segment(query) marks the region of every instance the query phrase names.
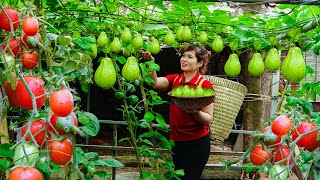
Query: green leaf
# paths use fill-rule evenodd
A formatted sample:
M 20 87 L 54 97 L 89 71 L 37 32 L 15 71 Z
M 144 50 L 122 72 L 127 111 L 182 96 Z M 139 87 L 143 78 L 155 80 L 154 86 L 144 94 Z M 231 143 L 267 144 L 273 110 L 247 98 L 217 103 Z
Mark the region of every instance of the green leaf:
M 162 115 L 158 113 L 156 113 L 156 120 L 159 125 L 161 128 L 165 128 L 166 124 L 166 123 Z
M 81 48 L 90 52 L 92 52 L 92 48 L 91 47 L 87 41 L 81 38 L 78 39 L 77 40 L 76 38 L 75 43 L 81 47 Z
M 81 124 L 84 126 L 80 127 L 81 131 L 90 136 L 96 136 L 98 134 L 100 127 L 99 121 L 97 117 L 93 114 L 88 112 L 83 112 L 76 114 L 78 115 L 78 119 Z
M 154 137 L 162 141 L 163 147 L 167 149 L 171 150 L 172 146 L 172 143 L 171 142 L 167 140 L 167 138 L 163 136 L 163 135 L 158 132 L 146 132 L 142 134 L 141 133 L 140 138 L 146 137 L 144 138 L 150 137 Z
M 246 174 L 249 174 L 252 170 L 252 163 L 249 163 L 246 169 Z
M 93 159 L 99 159 L 99 154 L 95 152 L 89 152 L 84 154 L 86 159 L 88 160 Z
M 302 164 L 302 168 L 301 169 L 303 173 L 305 173 L 309 170 L 311 163 L 310 162 L 306 162 Z
M 144 80 L 149 86 L 151 83 L 154 83 L 154 80 L 153 79 L 149 77 L 145 77 Z
M 91 174 L 95 171 L 95 166 L 90 162 L 87 167 L 87 171 Z
M 103 166 L 109 167 L 113 167 L 117 168 L 125 166 L 122 164 L 122 163 L 114 159 L 103 159 L 102 162 L 103 160 L 106 164 Z
M 60 168 L 60 165 L 58 165 L 51 161 L 50 164 L 50 165 L 52 168 L 52 172 L 58 172 Z
M 88 165 L 87 164 L 89 163 L 87 159 L 85 159 L 84 152 L 80 147 L 76 147 L 76 155 L 77 153 L 76 157 L 77 155 L 78 164 Z
M 6 143 L 4 144 L 0 144 L 0 157 L 8 157 L 12 159 L 14 155 L 14 151 L 9 149 L 15 144 L 11 143 Z
M 312 67 L 308 66 L 306 66 L 306 73 L 309 74 L 314 74 L 314 69 Z
M 185 174 L 183 169 L 178 169 L 180 170 L 176 170 L 175 173 L 177 176 L 184 176 Z
M 151 113 L 153 112 L 147 111 L 144 116 L 144 118 L 145 120 L 150 122 L 151 121 L 155 119 L 155 116 Z
M 110 177 L 112 175 L 106 171 L 97 171 L 92 174 L 94 174 L 98 176 L 99 178 L 106 179 Z
M 159 71 L 160 70 L 160 66 L 153 61 L 148 61 L 144 64 L 146 64 L 149 70 L 154 71 Z
M 0 159 L 0 171 L 4 171 L 10 167 L 11 163 L 11 162 L 5 159 Z
M 316 93 L 313 88 L 310 93 L 310 99 L 312 99 L 314 101 L 316 98 Z
M 123 56 L 119 56 L 115 59 L 122 64 L 124 64 L 126 62 L 126 58 Z

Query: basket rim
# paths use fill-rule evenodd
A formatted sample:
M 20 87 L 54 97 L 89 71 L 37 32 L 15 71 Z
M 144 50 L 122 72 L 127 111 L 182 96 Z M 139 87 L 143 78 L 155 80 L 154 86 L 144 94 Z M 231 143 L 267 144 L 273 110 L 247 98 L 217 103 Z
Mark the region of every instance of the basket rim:
M 194 97 L 180 96 L 181 97 L 176 96 L 172 96 L 172 95 L 171 91 L 166 94 L 168 95 L 172 98 L 187 99 L 195 99 L 206 98 L 210 98 L 215 97 L 215 94 L 210 96 L 202 96 Z
M 246 94 L 248 90 L 246 86 L 238 82 L 234 81 L 224 78 L 219 77 L 212 75 L 202 75 L 203 78 L 208 80 L 209 81 L 214 85 L 212 86 L 222 86 L 227 88 L 232 89 L 236 91 L 240 91 L 241 93 Z M 220 82 L 214 82 L 210 81 L 213 79 L 214 79 Z M 233 85 L 230 85 L 231 84 Z

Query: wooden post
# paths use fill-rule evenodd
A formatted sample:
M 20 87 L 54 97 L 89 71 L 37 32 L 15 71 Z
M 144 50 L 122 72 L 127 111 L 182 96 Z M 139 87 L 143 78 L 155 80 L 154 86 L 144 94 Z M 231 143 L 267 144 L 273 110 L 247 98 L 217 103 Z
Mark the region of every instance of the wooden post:
M 243 129 L 245 130 L 252 131 L 257 130 L 260 126 L 262 119 L 262 101 L 251 101 L 247 102 L 244 102 L 243 107 L 244 105 L 243 114 Z M 248 89 L 248 93 L 259 94 L 261 94 L 261 78 L 259 77 L 254 77 L 249 74 L 248 69 L 248 65 L 253 54 L 253 52 L 249 52 L 248 54 L 245 54 L 239 57 L 244 62 L 243 65 L 242 72 L 243 70 L 244 84 Z M 252 145 L 254 141 L 254 137 L 250 135 L 244 135 L 244 143 L 243 141 L 244 147 L 244 151 L 245 151 Z

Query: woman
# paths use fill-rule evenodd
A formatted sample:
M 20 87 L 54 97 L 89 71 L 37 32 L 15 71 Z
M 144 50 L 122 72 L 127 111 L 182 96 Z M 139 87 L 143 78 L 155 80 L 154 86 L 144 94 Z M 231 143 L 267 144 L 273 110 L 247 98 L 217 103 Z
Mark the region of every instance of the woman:
M 172 150 L 173 152 L 173 161 L 176 170 L 183 169 L 185 174 L 186 175 L 180 179 L 189 180 L 196 180 L 200 179 L 203 170 L 210 154 L 210 139 L 208 130 L 208 126 L 212 120 L 213 116 L 213 103 L 203 108 L 187 112 L 180 109 L 171 102 L 170 105 L 170 139 L 174 141 L 175 145 Z M 211 52 L 206 50 L 205 48 L 199 45 L 195 45 L 184 48 L 182 56 L 180 60 L 181 69 L 184 73 L 180 74 L 171 74 L 164 77 L 157 77 L 155 70 L 148 75 L 155 81 L 152 85 L 153 88 L 159 90 L 167 90 L 170 88 L 175 88 L 181 85 L 187 85 L 195 88 L 200 83 L 203 88 L 212 88 L 211 83 L 207 80 L 202 80 L 200 73 L 205 73 L 208 62 L 211 56 Z M 147 60 L 154 60 L 154 57 L 148 52 L 143 51 L 142 54 L 143 58 Z

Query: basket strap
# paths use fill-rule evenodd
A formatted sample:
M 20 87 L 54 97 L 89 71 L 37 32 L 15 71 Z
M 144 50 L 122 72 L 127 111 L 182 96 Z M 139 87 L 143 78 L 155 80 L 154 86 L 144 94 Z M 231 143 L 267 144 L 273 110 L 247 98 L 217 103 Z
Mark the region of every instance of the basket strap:
M 202 85 L 205 79 L 202 78 L 199 83 L 198 86 L 202 87 Z

